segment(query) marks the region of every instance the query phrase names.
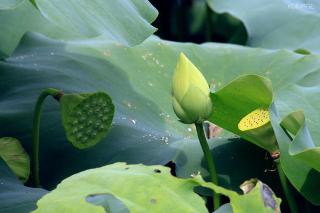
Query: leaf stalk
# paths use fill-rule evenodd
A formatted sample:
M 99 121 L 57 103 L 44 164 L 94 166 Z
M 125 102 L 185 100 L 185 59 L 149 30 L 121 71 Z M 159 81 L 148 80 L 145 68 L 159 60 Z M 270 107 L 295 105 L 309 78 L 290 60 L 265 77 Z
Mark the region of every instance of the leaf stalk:
M 298 213 L 298 207 L 296 203 L 291 189 L 290 186 L 289 182 L 281 166 L 279 159 L 274 163 L 276 163 L 281 185 L 286 199 L 291 213 Z
M 62 95 L 61 91 L 51 88 L 49 88 L 42 91 L 37 100 L 34 111 L 33 118 L 32 140 L 32 151 L 31 168 L 32 172 L 33 184 L 36 188 L 40 186 L 39 167 L 39 144 L 40 126 L 42 107 L 43 103 L 47 96 L 51 96 L 55 98 L 55 99 L 59 99 Z
M 208 169 L 212 183 L 218 185 L 218 178 L 214 161 L 213 157 L 208 145 L 204 131 L 203 126 L 203 122 L 199 123 L 195 123 L 197 133 L 199 141 L 201 145 L 202 150 L 204 154 L 204 156 L 207 162 Z M 214 210 L 218 209 L 220 206 L 220 195 L 215 192 L 213 192 L 213 200 Z

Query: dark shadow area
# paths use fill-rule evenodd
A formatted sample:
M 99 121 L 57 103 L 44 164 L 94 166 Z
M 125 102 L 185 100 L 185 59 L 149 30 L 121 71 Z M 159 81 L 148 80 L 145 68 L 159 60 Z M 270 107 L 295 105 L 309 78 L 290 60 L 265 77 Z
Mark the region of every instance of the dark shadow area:
M 150 2 L 156 7 L 159 12 L 159 16 L 153 24 L 158 30 L 155 34 L 164 39 L 175 41 L 200 43 L 209 42 L 216 42 L 240 44 L 245 44 L 247 40 L 247 33 L 244 24 L 238 19 L 228 14 L 219 14 L 210 9 L 205 0 L 151 0 Z
M 310 191 L 310 188 L 317 189 L 320 191 L 320 173 L 314 169 L 311 169 L 305 181 L 305 184 L 302 186 L 301 191 Z M 320 212 L 320 207 L 317 207 L 313 205 L 302 197 L 300 194 L 296 193 L 296 197 L 297 195 L 301 201 L 304 200 L 305 202 L 305 206 L 303 207 L 311 211 L 306 211 L 308 212 Z M 314 199 L 315 201 L 320 199 L 320 194 L 319 192 L 318 197 L 314 197 Z M 297 173 L 299 172 L 298 170 Z M 317 180 L 319 181 L 314 181 Z

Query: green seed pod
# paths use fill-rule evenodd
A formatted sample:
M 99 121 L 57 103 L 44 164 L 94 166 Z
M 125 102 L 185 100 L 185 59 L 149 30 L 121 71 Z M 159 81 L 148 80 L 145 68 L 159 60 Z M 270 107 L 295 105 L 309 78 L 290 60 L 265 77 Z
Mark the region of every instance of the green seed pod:
M 194 123 L 201 122 L 207 119 L 210 115 L 212 111 L 212 105 L 211 100 L 209 95 L 210 91 L 207 81 L 201 73 L 183 53 L 180 54 L 173 77 L 172 86 L 172 90 L 173 108 L 176 114 L 181 121 L 181 122 L 189 124 Z
M 76 147 L 80 149 L 87 148 L 93 146 L 102 140 L 110 129 L 114 113 L 114 106 L 110 97 L 106 94 L 102 92 L 99 92 L 91 94 L 66 94 L 62 96 L 60 100 L 61 106 L 61 112 L 63 125 L 66 133 L 67 139 Z

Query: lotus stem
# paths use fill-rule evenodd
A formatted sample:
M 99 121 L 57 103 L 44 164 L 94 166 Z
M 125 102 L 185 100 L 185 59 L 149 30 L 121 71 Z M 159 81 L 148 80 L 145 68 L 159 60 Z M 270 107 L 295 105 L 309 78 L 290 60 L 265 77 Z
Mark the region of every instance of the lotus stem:
M 276 165 L 277 165 L 277 169 L 279 176 L 282 188 L 286 199 L 289 206 L 290 210 L 291 213 L 298 213 L 298 208 L 296 203 L 291 189 L 290 186 L 288 179 L 287 179 L 285 174 L 282 168 L 279 160 L 277 160 Z
M 204 133 L 203 124 L 202 122 L 200 123 L 195 123 L 196 128 L 198 136 L 204 156 L 207 162 L 208 169 L 212 183 L 218 185 L 218 178 L 217 174 L 213 157 L 208 145 L 205 134 Z M 213 200 L 214 210 L 215 210 L 220 207 L 220 195 L 214 192 L 213 193 Z
M 33 183 L 35 187 L 39 187 L 40 185 L 39 170 L 39 140 L 40 124 L 42 107 L 43 103 L 47 96 L 51 96 L 57 99 L 63 94 L 58 90 L 51 88 L 45 89 L 47 90 L 42 91 L 40 95 L 37 100 L 34 111 L 33 118 L 32 142 L 32 164 L 31 162 L 32 171 Z

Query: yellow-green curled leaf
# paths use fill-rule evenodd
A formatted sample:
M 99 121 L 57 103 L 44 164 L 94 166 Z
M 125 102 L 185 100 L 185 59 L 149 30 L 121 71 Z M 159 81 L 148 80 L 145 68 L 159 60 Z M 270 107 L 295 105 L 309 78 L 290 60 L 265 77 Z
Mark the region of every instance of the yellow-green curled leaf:
M 212 104 L 213 102 L 213 111 L 208 120 L 221 127 L 261 147 L 270 152 L 279 150 L 271 124 L 268 111 L 273 99 L 271 81 L 261 76 L 255 75 L 245 75 L 237 78 L 219 90 L 211 94 Z
M 30 160 L 28 155 L 18 140 L 14 138 L 8 137 L 2 137 L 4 138 L 0 138 L 0 156 L 6 163 L 16 176 L 18 176 L 21 181 L 25 182 L 28 180 L 30 172 Z

